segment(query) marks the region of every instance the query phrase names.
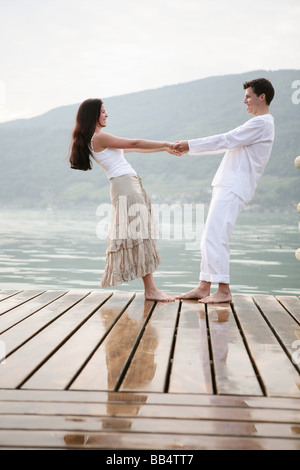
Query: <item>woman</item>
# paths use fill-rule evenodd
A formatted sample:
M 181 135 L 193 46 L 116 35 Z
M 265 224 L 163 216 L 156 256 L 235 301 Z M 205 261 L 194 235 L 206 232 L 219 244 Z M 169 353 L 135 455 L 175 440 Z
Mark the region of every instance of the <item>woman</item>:
M 160 291 L 156 286 L 153 279 L 153 273 L 157 268 L 160 262 L 160 256 L 156 246 L 157 230 L 150 199 L 143 186 L 140 178 L 124 157 L 124 152 L 136 151 L 141 152 L 167 151 L 173 154 L 180 155 L 180 153 L 173 150 L 173 144 L 169 142 L 152 141 L 148 140 L 120 138 L 104 132 L 108 116 L 103 103 L 100 99 L 87 99 L 80 106 L 78 110 L 75 127 L 72 134 L 73 138 L 70 159 L 71 169 L 89 170 L 92 168 L 90 156 L 104 169 L 110 182 L 110 191 L 112 206 L 111 225 L 106 255 L 105 271 L 99 287 L 107 287 L 120 284 L 124 281 L 129 281 L 141 277 L 144 283 L 145 300 L 174 301 L 174 298 Z

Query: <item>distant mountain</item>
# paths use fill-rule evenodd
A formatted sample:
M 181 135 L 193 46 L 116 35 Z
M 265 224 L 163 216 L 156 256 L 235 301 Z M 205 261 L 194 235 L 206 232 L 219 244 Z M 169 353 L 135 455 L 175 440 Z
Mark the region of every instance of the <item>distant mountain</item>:
M 276 94 L 271 109 L 276 125 L 276 137 L 271 157 L 251 205 L 263 209 L 289 209 L 300 201 L 300 172 L 294 166 L 294 158 L 300 154 L 300 105 L 292 103 L 293 82 L 300 79 L 300 70 L 288 70 L 272 71 L 259 70 L 248 73 L 213 77 L 190 82 L 104 99 L 109 117 L 107 131 L 123 137 L 174 141 L 221 133 L 236 127 L 250 118 L 245 111 L 243 81 L 262 76 L 270 79 L 275 88 Z M 94 164 L 92 171 L 84 172 L 71 170 L 68 161 L 71 134 L 79 104 L 56 108 L 36 118 L 16 120 L 0 124 L 0 205 L 20 207 L 84 207 L 91 204 L 97 205 L 109 200 L 109 184 L 101 168 Z M 210 200 L 211 182 L 222 156 L 189 156 L 177 157 L 162 153 L 150 154 L 130 154 L 126 157 L 140 175 L 147 190 L 155 202 L 192 202 L 205 203 Z

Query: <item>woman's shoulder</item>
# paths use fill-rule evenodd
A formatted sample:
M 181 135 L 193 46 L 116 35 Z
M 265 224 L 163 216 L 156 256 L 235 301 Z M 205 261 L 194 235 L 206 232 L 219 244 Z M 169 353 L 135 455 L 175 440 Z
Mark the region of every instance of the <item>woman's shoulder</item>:
M 95 133 L 93 137 L 93 141 L 96 142 L 100 142 L 104 139 L 108 137 L 113 137 L 113 135 L 109 133 L 105 132 L 102 131 L 102 132 Z
M 100 152 L 104 150 L 104 149 L 108 147 L 107 142 L 107 138 L 114 137 L 110 134 L 105 132 L 98 132 L 100 133 L 95 133 L 92 139 L 93 148 L 95 152 Z

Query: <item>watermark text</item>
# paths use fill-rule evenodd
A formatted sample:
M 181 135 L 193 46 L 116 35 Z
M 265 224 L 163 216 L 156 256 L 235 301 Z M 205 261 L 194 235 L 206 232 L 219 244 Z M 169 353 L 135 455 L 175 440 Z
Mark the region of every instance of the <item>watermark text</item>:
M 292 93 L 292 103 L 295 104 L 299 104 L 300 102 L 300 80 L 295 80 L 294 82 L 293 80 L 292 87 L 293 89 L 297 89 Z
M 152 204 L 151 209 L 143 203 L 128 204 L 128 200 L 126 196 L 120 196 L 117 203 L 112 204 L 102 204 L 97 207 L 96 215 L 101 218 L 97 224 L 96 231 L 97 237 L 102 240 L 108 237 L 112 240 L 123 239 L 149 239 L 178 240 L 185 241 L 187 249 L 199 249 L 202 234 L 204 226 L 204 204 Z

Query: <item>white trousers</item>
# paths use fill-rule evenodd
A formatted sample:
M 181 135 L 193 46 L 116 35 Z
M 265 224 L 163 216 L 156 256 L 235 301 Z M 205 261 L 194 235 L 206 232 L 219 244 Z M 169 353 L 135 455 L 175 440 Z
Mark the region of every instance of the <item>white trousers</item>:
M 230 266 L 230 257 L 229 240 L 238 216 L 244 208 L 246 204 L 243 200 L 228 188 L 216 185 L 213 189 L 213 193 L 201 241 L 201 257 L 200 280 L 217 283 L 224 283 L 229 284 L 230 280 L 229 270 Z

